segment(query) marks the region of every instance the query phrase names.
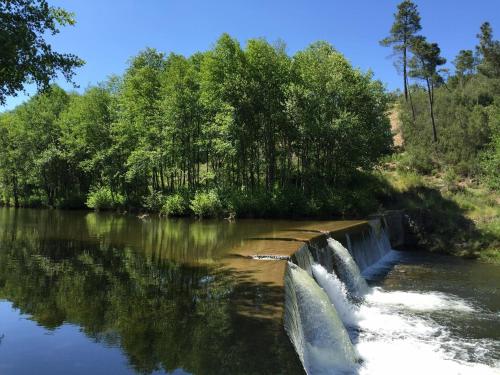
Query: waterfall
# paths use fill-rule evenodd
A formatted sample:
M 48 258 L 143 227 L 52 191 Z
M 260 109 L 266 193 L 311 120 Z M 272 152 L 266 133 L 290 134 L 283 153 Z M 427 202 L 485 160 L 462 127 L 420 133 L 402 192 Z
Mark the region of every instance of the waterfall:
M 346 286 L 353 297 L 361 298 L 368 290 L 368 285 L 362 276 L 358 266 L 349 252 L 341 243 L 332 238 L 328 238 L 328 248 L 333 252 L 334 256 L 337 273 L 342 281 Z
M 312 265 L 314 262 L 313 258 L 309 249 L 309 245 L 306 244 L 301 247 L 293 256 L 293 260 L 298 266 L 304 270 L 311 276 L 312 276 Z
M 307 374 L 318 375 L 352 373 L 357 366 L 358 356 L 351 342 L 348 334 L 334 307 L 326 294 L 308 273 L 293 263 L 289 263 L 287 270 L 285 287 L 286 291 L 285 328 L 295 348 Z
M 363 278 L 357 263 L 358 259 L 364 264 L 363 274 L 371 268 L 377 268 L 390 251 L 390 245 L 384 228 L 371 227 L 364 235 L 347 239 L 348 246 L 357 256 L 357 260 L 339 241 L 329 238 L 325 248 L 317 249 L 304 246 L 294 260 L 306 268 L 288 262 L 285 284 L 286 301 L 285 312 L 285 328 L 297 352 L 307 374 L 314 375 L 356 374 L 365 375 L 385 375 L 435 373 L 474 375 L 493 375 L 498 373 L 494 365 L 478 363 L 477 357 L 486 352 L 495 350 L 495 343 L 455 338 L 447 328 L 438 324 L 422 312 L 439 311 L 462 314 L 477 314 L 475 308 L 457 297 L 436 292 L 387 291 L 379 287 L 370 288 Z M 353 335 L 354 346 L 347 330 Z M 330 273 L 332 259 L 335 265 Z M 359 253 L 364 248 L 367 254 Z M 352 296 L 360 297 L 353 301 Z M 314 262 L 311 251 L 315 253 Z
M 350 327 L 354 327 L 359 323 L 356 315 L 357 313 L 355 306 L 349 301 L 347 290 L 345 286 L 336 275 L 335 273 L 329 273 L 321 264 L 314 264 L 312 268 L 314 277 L 320 286 L 321 286 L 328 296 L 331 302 L 336 308 L 345 326 Z
M 381 221 L 369 221 L 369 228 L 356 237 L 349 237 L 348 247 L 351 254 L 359 268 L 363 272 L 371 267 L 378 262 L 391 251 L 391 246 L 386 227 L 382 226 Z

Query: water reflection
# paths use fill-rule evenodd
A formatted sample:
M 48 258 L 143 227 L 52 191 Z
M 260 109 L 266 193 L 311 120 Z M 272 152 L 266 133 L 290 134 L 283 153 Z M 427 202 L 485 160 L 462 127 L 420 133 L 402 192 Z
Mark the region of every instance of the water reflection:
M 205 374 L 292 374 L 301 372 L 297 359 L 282 329 L 280 319 L 268 319 L 273 314 L 265 308 L 280 304 L 283 298 L 281 287 L 266 283 L 258 283 L 238 267 L 224 267 L 216 259 L 229 247 L 242 240 L 241 232 L 256 231 L 260 228 L 243 228 L 237 225 L 213 222 L 193 224 L 185 221 L 152 221 L 144 223 L 130 217 L 81 213 L 0 209 L 0 299 L 11 302 L 11 308 L 2 310 L 7 316 L 27 314 L 39 327 L 22 328 L 35 335 L 39 329 L 56 334 L 68 325 L 79 327 L 66 334 L 66 340 L 80 340 L 82 335 L 99 344 L 100 355 L 110 362 L 120 360 L 111 349 L 119 348 L 126 356 L 130 370 L 141 373 L 167 372 Z M 76 351 L 66 350 L 60 354 L 92 367 L 93 358 L 82 358 Z M 16 360 L 3 357 L 1 350 L 11 345 L 6 340 L 0 348 L 0 364 L 7 364 L 15 373 Z M 263 314 L 241 314 L 241 306 L 247 304 Z M 57 373 L 59 369 L 46 362 L 46 373 Z M 26 340 L 11 344 L 30 347 L 29 333 Z

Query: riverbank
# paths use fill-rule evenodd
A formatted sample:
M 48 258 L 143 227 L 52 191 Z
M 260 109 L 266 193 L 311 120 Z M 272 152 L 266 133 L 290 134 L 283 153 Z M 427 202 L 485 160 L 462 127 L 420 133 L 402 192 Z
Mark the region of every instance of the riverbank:
M 363 219 L 372 214 L 392 210 L 401 210 L 406 214 L 407 224 L 411 233 L 410 245 L 419 249 L 455 255 L 500 264 L 500 193 L 491 190 L 476 180 L 465 180 L 449 174 L 422 175 L 404 168 L 399 160 L 401 154 L 396 154 L 387 159 L 371 172 L 357 172 L 345 186 L 323 192 L 323 198 L 307 199 L 297 191 L 278 192 L 271 194 L 260 192 L 226 192 L 214 189 L 210 191 L 169 195 L 155 193 L 141 206 L 131 206 L 124 204 L 123 199 L 105 188 L 101 191 L 94 191 L 94 201 L 88 206 L 98 209 L 151 215 L 232 218 L 314 219 Z M 38 206 L 33 202 L 26 202 L 26 206 Z
M 500 263 L 500 194 L 489 189 L 477 181 L 451 177 L 444 174 L 437 174 L 430 176 L 425 176 L 400 168 L 397 163 L 389 162 L 380 167 L 375 175 L 381 182 L 384 207 L 390 209 L 394 208 L 403 209 L 409 216 L 414 234 L 414 242 L 417 247 L 434 252 L 446 253 L 493 263 Z

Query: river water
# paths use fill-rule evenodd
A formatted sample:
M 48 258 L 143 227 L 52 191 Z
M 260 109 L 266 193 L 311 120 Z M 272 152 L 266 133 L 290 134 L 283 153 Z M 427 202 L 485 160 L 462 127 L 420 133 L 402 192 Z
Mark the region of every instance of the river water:
M 241 220 L 236 222 L 151 219 L 143 220 L 130 216 L 101 213 L 0 209 L 0 374 L 299 374 L 303 371 L 294 350 L 282 328 L 280 319 L 273 316 L 272 306 L 281 304 L 283 296 L 279 288 L 269 283 L 256 283 L 223 265 L 222 259 L 248 238 L 290 228 L 298 223 L 285 221 Z M 439 368 L 443 363 L 441 353 L 451 353 L 462 362 L 482 363 L 490 369 L 497 367 L 500 359 L 500 267 L 447 257 L 416 253 L 398 253 L 397 259 L 390 262 L 370 282 L 371 292 L 365 304 L 371 319 L 362 319 L 355 338 L 356 348 L 367 365 L 358 369 L 362 373 L 408 373 L 408 362 L 429 361 L 428 374 L 459 374 L 454 367 Z M 419 320 L 432 330 L 404 334 L 405 325 Z M 446 308 L 437 308 L 436 301 L 450 303 Z M 395 331 L 389 334 L 382 332 L 383 328 Z M 385 311 L 376 310 L 382 304 Z

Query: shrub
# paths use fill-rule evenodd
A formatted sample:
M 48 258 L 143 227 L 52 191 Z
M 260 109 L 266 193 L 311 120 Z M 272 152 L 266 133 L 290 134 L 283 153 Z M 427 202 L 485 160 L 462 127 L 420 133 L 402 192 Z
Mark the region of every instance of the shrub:
M 124 204 L 124 198 L 121 194 L 113 193 L 109 187 L 96 187 L 92 188 L 87 197 L 86 203 L 87 207 L 92 208 L 96 210 L 107 210 L 117 208 Z
M 164 195 L 159 191 L 157 191 L 153 190 L 150 194 L 143 198 L 143 206 L 148 210 L 154 212 L 158 212 L 162 209 L 164 201 L 165 201 Z
M 500 191 L 500 124 L 500 113 L 497 117 L 498 121 L 495 123 L 495 127 L 493 129 L 493 133 L 492 140 L 488 146 L 483 152 L 481 156 L 481 167 L 485 180 L 487 184 L 491 189 Z
M 226 198 L 228 209 L 239 217 L 259 217 L 268 216 L 273 209 L 271 200 L 271 196 L 262 190 L 257 190 L 252 192 L 237 190 L 232 190 Z
M 187 206 L 186 201 L 182 195 L 178 194 L 174 194 L 166 197 L 166 198 L 161 209 L 161 214 L 167 216 L 182 216 L 186 214 Z
M 192 200 L 191 199 L 190 207 L 194 214 L 198 217 L 211 217 L 218 216 L 222 211 L 222 204 L 218 194 L 215 190 L 211 190 L 206 192 L 197 192 Z
M 451 192 L 455 192 L 460 189 L 459 188 L 459 177 L 453 168 L 449 168 L 444 172 L 443 176 L 443 180 L 446 190 Z

